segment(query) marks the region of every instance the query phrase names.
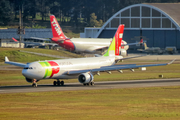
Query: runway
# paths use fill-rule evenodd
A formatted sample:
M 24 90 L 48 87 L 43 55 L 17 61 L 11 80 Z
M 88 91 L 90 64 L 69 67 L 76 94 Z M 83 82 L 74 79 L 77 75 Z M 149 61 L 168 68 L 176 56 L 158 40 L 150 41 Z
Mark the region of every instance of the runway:
M 95 86 L 83 86 L 82 84 L 78 83 L 65 83 L 65 85 L 63 86 L 44 85 L 40 85 L 40 83 L 37 88 L 34 88 L 30 85 L 32 84 L 20 86 L 1 86 L 0 89 L 0 94 L 5 93 L 15 93 L 32 92 L 42 92 L 55 91 L 59 91 L 59 92 L 63 91 L 67 91 L 84 90 L 91 90 L 104 89 L 108 89 L 125 88 L 129 88 L 146 87 L 151 87 L 168 86 L 180 86 L 180 78 L 177 78 L 173 79 L 160 79 L 142 80 L 138 80 L 114 81 L 99 82 L 95 82 Z

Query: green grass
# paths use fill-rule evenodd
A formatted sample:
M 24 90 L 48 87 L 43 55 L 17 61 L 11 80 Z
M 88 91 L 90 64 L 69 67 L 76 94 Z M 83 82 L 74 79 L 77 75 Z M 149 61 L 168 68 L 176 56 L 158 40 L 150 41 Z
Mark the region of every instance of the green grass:
M 79 55 L 66 51 L 61 50 L 59 51 L 47 49 L 29 48 L 0 48 L 0 62 L 4 62 L 4 57 L 7 56 L 8 56 L 8 57 L 11 61 L 20 62 L 31 62 L 40 60 L 44 60 L 57 59 L 57 58 L 42 56 L 40 56 L 32 54 L 21 52 L 19 51 L 21 50 L 34 52 L 47 54 L 54 55 L 62 56 L 67 57 L 74 58 L 78 57 L 82 57 L 83 56 Z
M 131 119 L 136 120 L 141 120 L 148 119 L 152 120 L 156 119 L 161 120 L 169 120 L 171 119 L 176 120 L 180 119 L 180 98 L 179 94 L 180 88 L 178 85 L 173 87 L 163 87 L 141 88 L 129 88 L 119 89 L 97 90 L 71 91 L 67 91 L 47 92 L 25 93 L 4 94 L 0 94 L 0 118 L 4 120 L 14 119 L 15 120 L 25 120 L 36 119 L 40 120 L 47 119 L 51 120 L 52 119 L 71 119 L 76 120 L 83 119 L 87 120 L 91 119 L 110 120 L 108 119 L 117 120 L 127 120 Z

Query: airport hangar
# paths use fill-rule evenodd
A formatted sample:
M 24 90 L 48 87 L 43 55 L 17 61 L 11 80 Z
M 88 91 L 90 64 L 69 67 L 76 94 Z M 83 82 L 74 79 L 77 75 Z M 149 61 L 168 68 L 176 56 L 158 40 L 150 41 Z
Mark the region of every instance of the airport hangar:
M 81 37 L 90 38 L 112 38 L 120 23 L 121 24 L 125 24 L 124 34 L 123 39 L 129 43 L 130 43 L 141 40 L 140 35 L 147 43 L 148 47 L 159 47 L 165 49 L 163 48 L 170 47 L 176 47 L 180 52 L 180 3 L 145 3 L 141 4 L 137 4 L 126 7 L 122 9 L 116 13 L 100 28 L 85 28 L 83 33 L 80 34 Z M 137 46 L 131 46 L 128 51 L 129 52 L 136 52 L 137 50 Z

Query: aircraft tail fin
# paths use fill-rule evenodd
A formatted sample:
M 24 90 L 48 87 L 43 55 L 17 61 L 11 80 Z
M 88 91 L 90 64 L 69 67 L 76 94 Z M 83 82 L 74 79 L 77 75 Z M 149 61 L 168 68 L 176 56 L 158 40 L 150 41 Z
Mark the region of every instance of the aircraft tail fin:
M 145 50 L 149 48 L 149 46 L 148 48 L 146 43 L 144 43 L 144 46 Z
M 63 32 L 55 17 L 54 15 L 50 15 L 50 21 L 52 30 L 53 38 L 67 39 L 66 38 L 66 37 Z
M 16 40 L 16 39 L 12 37 L 12 39 L 16 42 L 18 42 L 18 40 Z
M 143 43 L 143 39 L 141 39 L 140 42 L 141 45 Z
M 124 29 L 124 25 L 123 24 L 119 25 L 119 26 L 115 34 L 115 36 L 114 36 L 112 41 L 107 51 L 103 56 L 119 56 L 119 47 L 121 47 L 121 45 Z

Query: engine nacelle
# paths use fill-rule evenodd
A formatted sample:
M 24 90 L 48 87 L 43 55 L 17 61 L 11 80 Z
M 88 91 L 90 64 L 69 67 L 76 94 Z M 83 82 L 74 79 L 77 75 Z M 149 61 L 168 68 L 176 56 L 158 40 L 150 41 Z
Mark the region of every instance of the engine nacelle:
M 33 79 L 26 78 L 26 81 L 30 83 L 34 82 L 33 81 Z
M 87 72 L 88 73 L 84 73 L 80 74 L 78 78 L 79 82 L 84 84 L 89 83 L 94 80 L 94 78 L 92 74 Z
M 127 51 L 124 49 L 120 49 L 119 54 L 119 55 L 123 56 L 127 56 Z

